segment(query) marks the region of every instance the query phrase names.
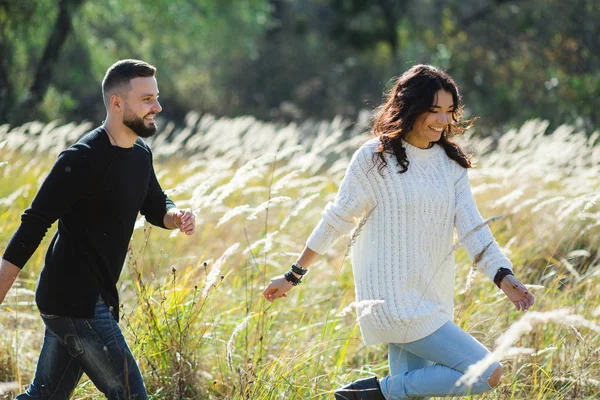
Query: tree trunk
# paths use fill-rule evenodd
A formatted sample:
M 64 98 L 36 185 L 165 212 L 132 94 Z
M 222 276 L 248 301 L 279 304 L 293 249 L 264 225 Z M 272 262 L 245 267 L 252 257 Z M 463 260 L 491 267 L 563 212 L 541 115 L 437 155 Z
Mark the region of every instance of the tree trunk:
M 10 25 L 7 20 L 11 14 L 10 4 L 3 0 L 0 0 L 0 13 L 3 14 L 0 18 L 0 100 L 0 124 L 7 122 L 14 99 L 14 86 L 10 77 L 11 65 L 13 61 L 13 51 L 12 51 L 9 39 L 10 35 L 8 26 Z
M 0 40 L 0 54 L 5 55 L 0 58 L 0 124 L 7 121 L 10 110 L 11 104 L 14 100 L 14 96 L 13 87 L 9 72 L 10 68 L 9 47 L 8 42 L 3 36 Z
M 20 122 L 26 122 L 35 117 L 37 114 L 39 106 L 42 101 L 51 82 L 55 65 L 65 42 L 72 30 L 72 23 L 73 15 L 85 0 L 59 0 L 59 13 L 53 30 L 47 42 L 42 56 L 36 70 L 34 80 L 28 92 L 27 98 L 19 107 L 21 111 L 19 117 Z
M 271 40 L 275 38 L 282 29 L 283 22 L 284 16 L 284 0 L 268 0 L 271 7 L 271 24 L 266 31 L 266 35 L 267 40 Z
M 406 9 L 408 2 L 407 0 L 398 1 L 392 0 L 379 0 L 378 4 L 382 11 L 385 20 L 387 33 L 386 33 L 387 41 L 390 45 L 394 59 L 397 59 L 398 43 L 397 29 L 398 17 L 398 9 Z

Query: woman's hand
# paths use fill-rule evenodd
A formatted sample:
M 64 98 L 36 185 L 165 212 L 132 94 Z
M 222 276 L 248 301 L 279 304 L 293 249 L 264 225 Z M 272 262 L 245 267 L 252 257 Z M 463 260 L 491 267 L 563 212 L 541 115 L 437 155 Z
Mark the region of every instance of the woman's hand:
M 524 311 L 530 308 L 534 304 L 535 298 L 525 287 L 521 282 L 512 275 L 507 275 L 501 280 L 500 287 L 506 295 L 511 301 L 515 306 L 517 310 Z
M 271 279 L 270 283 L 267 287 L 263 292 L 264 297 L 269 301 L 273 302 L 272 301 L 280 297 L 287 297 L 287 293 L 293 286 L 282 274 Z

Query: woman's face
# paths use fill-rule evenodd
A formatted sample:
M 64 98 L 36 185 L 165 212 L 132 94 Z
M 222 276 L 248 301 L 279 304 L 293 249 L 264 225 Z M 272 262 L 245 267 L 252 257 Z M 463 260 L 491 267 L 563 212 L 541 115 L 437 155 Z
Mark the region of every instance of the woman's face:
M 410 143 L 419 147 L 426 148 L 433 142 L 437 142 L 441 137 L 442 132 L 445 127 L 453 123 L 453 113 L 455 108 L 452 95 L 450 92 L 441 89 L 436 94 L 434 98 L 434 102 L 428 111 L 418 116 L 415 122 L 413 129 L 407 134 L 405 139 Z

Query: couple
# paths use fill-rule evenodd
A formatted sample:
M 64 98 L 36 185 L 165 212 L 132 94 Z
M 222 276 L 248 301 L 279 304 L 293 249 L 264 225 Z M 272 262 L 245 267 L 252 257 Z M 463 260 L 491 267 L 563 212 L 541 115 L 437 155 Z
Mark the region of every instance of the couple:
M 263 294 L 270 302 L 285 295 L 292 287 L 300 283 L 308 268 L 335 240 L 355 226 L 355 218 L 370 213 L 352 250 L 357 301 L 384 300 L 359 322 L 366 344 L 388 343 L 391 375 L 380 380 L 373 378 L 359 380 L 335 391 L 335 399 L 390 399 L 483 393 L 499 383 L 501 366 L 493 365 L 473 387 L 454 386 L 468 366 L 483 358 L 489 352 L 471 336 L 452 323 L 453 285 L 452 235 L 454 227 L 471 257 L 478 257 L 481 268 L 502 289 L 519 310 L 527 310 L 535 299 L 513 275 L 510 263 L 502 253 L 475 207 L 466 171 L 471 161 L 450 138 L 457 131 L 462 104 L 455 82 L 442 71 L 426 65 L 416 65 L 404 73 L 377 112 L 374 127 L 375 138 L 363 145 L 353 156 L 334 202 L 328 205 L 299 259 L 286 274 L 273 278 Z M 101 86 L 108 117 L 102 126 L 84 135 L 77 143 L 61 153 L 6 248 L 0 267 L 0 303 L 54 221 L 58 220 L 58 230 L 49 247 L 36 292 L 36 302 L 47 329 L 33 382 L 17 399 L 68 399 L 84 371 L 108 399 L 147 399 L 142 376 L 118 326 L 119 299 L 116 287 L 138 211 L 152 224 L 192 235 L 196 227 L 193 212 L 176 208 L 163 191 L 154 173 L 151 151 L 141 138 L 152 136 L 156 131 L 155 115 L 161 111 L 154 67 L 139 60 L 121 60 L 109 68 Z

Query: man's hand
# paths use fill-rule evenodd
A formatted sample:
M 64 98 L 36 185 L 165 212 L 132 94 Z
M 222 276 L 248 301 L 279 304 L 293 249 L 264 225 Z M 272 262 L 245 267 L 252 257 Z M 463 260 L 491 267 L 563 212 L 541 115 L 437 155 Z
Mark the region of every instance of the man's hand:
M 192 211 L 193 210 L 187 209 L 179 210 L 174 214 L 173 220 L 175 225 L 179 230 L 187 235 L 192 235 L 195 231 L 195 216 Z
M 528 309 L 533 305 L 535 301 L 535 297 L 529 292 L 521 282 L 512 275 L 507 275 L 501 280 L 500 287 L 506 295 L 511 301 L 515 306 L 516 309 L 519 310 L 524 311 Z
M 195 231 L 195 216 L 191 209 L 186 209 L 170 208 L 166 213 L 163 219 L 164 226 L 168 229 L 178 229 L 187 235 L 192 235 Z
M 21 269 L 16 266 L 10 262 L 2 259 L 0 265 L 0 303 L 1 305 L 7 293 L 12 286 Z

